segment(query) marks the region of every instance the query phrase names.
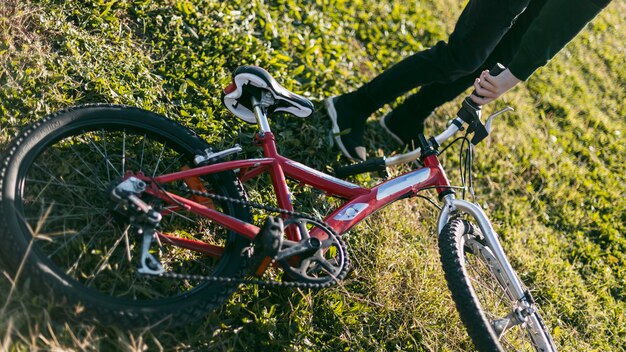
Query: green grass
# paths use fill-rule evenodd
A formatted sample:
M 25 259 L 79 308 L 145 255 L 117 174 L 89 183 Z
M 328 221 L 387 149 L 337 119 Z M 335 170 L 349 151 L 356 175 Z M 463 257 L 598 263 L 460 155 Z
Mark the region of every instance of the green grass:
M 293 0 L 215 1 L 136 0 L 118 1 L 5 0 L 0 3 L 0 152 L 24 126 L 47 114 L 72 105 L 93 102 L 108 102 L 132 105 L 162 113 L 195 130 L 212 143 L 227 140 L 248 146 L 255 129 L 226 113 L 219 103 L 219 91 L 229 80 L 231 71 L 241 64 L 255 64 L 265 68 L 287 87 L 316 101 L 355 88 L 401 58 L 446 38 L 462 5 L 452 0 L 421 1 L 321 0 L 298 2 Z M 615 1 L 546 67 L 487 110 L 509 104 L 516 110 L 499 121 L 492 136 L 477 148 L 475 171 L 477 201 L 487 209 L 520 276 L 529 283 L 559 346 L 566 351 L 618 351 L 626 347 L 626 127 L 625 2 Z M 128 331 L 53 318 L 61 306 L 29 292 L 28 278 L 17 288 L 6 273 L 0 276 L 0 350 L 212 350 L 325 351 L 463 350 L 472 349 L 444 282 L 433 227 L 436 211 L 425 202 L 411 200 L 394 204 L 352 230 L 347 238 L 356 269 L 342 286 L 317 292 L 303 290 L 242 288 L 223 309 L 194 324 L 170 331 Z M 283 154 L 323 171 L 344 162 L 328 143 L 324 118 L 316 116 L 309 120 L 280 117 L 272 121 Z M 395 152 L 393 144 L 385 140 L 373 117 L 366 135 L 376 154 Z M 441 107 L 429 122 L 428 131 L 439 129 L 458 107 L 459 99 Z M 315 198 L 302 191 L 298 196 L 306 207 Z M 375 176 L 361 176 L 357 181 L 367 185 L 376 181 Z M 447 165 L 454 166 L 457 158 L 451 153 L 444 156 Z M 325 215 L 330 205 L 321 203 L 315 211 Z M 258 150 L 246 147 L 247 155 L 258 156 Z

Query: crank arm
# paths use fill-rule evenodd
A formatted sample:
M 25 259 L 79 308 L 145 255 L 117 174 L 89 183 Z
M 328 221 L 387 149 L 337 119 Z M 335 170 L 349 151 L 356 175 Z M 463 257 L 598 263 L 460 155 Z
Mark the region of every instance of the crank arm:
M 318 239 L 314 237 L 310 237 L 301 241 L 297 244 L 293 246 L 280 251 L 275 255 L 275 260 L 279 261 L 294 256 L 302 254 L 314 252 L 318 250 L 322 247 L 322 242 Z M 285 242 L 282 243 L 285 244 Z

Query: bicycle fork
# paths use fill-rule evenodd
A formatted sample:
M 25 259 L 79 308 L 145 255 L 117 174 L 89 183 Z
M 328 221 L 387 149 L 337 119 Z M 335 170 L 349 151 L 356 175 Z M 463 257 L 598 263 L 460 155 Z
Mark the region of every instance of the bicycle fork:
M 452 193 L 444 196 L 444 205 L 438 219 L 438 233 L 440 233 L 454 212 L 459 211 L 467 213 L 475 220 L 491 252 L 482 254 L 493 260 L 496 260 L 503 272 L 501 273 L 495 272 L 493 273 L 496 278 L 503 281 L 504 287 L 508 287 L 512 299 L 516 300 L 521 305 L 516 308 L 507 316 L 494 322 L 493 327 L 496 333 L 500 335 L 504 333 L 511 327 L 525 323 L 528 317 L 533 315 L 534 311 L 534 301 L 529 293 L 523 286 L 515 273 L 506 256 L 498 238 L 497 234 L 493 228 L 491 223 L 482 209 L 475 204 L 464 200 L 456 199 Z

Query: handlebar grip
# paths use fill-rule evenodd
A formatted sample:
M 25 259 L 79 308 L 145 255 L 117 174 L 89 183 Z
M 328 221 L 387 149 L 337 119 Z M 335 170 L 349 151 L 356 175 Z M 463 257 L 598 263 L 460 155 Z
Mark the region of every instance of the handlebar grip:
M 363 162 L 358 163 L 339 167 L 335 170 L 335 176 L 339 178 L 344 178 L 348 176 L 360 174 L 368 172 L 379 171 L 384 171 L 386 168 L 385 157 L 370 159 Z
M 497 63 L 489 70 L 489 74 L 492 76 L 497 76 L 501 73 L 506 69 L 502 64 L 498 63 Z M 483 96 L 478 95 L 475 90 L 471 93 L 474 95 L 480 98 L 483 98 Z
M 497 63 L 490 69 L 489 74 L 493 76 L 497 76 L 505 70 L 506 70 L 506 66 L 505 68 L 503 64 Z

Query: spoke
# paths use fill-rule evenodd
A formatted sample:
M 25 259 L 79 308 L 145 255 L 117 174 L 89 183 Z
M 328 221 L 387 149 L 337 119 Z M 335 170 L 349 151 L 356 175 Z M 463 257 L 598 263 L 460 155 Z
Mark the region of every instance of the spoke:
M 143 163 L 145 150 L 146 138 L 146 134 L 143 135 L 142 143 L 140 159 L 140 170 L 143 170 Z
M 513 327 L 508 330 L 506 330 L 500 338 L 500 341 L 503 346 L 508 346 L 507 350 L 524 351 L 533 350 L 535 349 L 529 348 L 530 341 L 527 339 L 528 335 L 524 333 L 523 329 L 517 328 L 518 327 Z M 510 332 L 517 336 L 512 339 L 508 339 L 507 337 L 510 336 Z M 513 343 L 514 341 L 518 343 L 515 346 Z
M 60 187 L 65 187 L 65 182 L 60 179 L 57 178 L 57 176 L 52 174 L 48 168 L 44 165 L 45 166 L 40 166 L 39 163 L 33 163 L 33 165 L 37 167 L 37 168 L 56 180 L 58 181 L 53 183 Z M 77 174 L 81 176 L 85 179 L 89 181 L 90 185 L 92 183 L 90 178 L 84 174 L 79 170 L 72 166 L 71 167 L 76 173 Z M 59 159 L 59 162 L 65 164 L 69 166 L 68 161 L 63 159 L 57 155 L 57 159 Z M 42 180 L 40 183 L 46 182 Z M 85 189 L 89 189 L 89 187 L 85 187 Z M 76 185 L 70 184 L 74 186 Z
M 104 128 L 102 128 L 101 131 L 101 133 L 103 144 L 105 159 L 108 161 L 109 159 L 108 154 L 107 141 L 107 137 L 106 139 Z M 106 163 L 107 181 L 109 183 L 111 183 L 111 178 L 109 166 L 109 164 L 108 162 Z
M 500 339 L 500 341 L 503 346 L 504 347 L 508 347 L 505 349 L 510 350 L 517 350 L 517 347 L 512 345 L 508 340 L 504 339 Z
M 75 184 L 63 183 L 59 182 L 47 181 L 31 178 L 26 177 L 25 180 L 26 181 L 30 183 L 42 184 L 56 186 L 77 189 L 93 189 L 93 186 L 84 186 Z
M 109 260 L 114 251 L 116 250 L 120 243 L 124 238 L 124 233 L 121 233 L 123 234 L 119 237 L 117 239 L 113 246 L 109 250 L 105 256 L 97 265 L 96 272 L 92 274 L 90 279 L 86 282 L 86 286 L 91 286 L 96 277 L 98 276 L 109 262 Z
M 131 254 L 130 243 L 128 235 L 128 231 L 130 227 L 131 226 L 127 226 L 123 232 L 126 249 L 127 258 L 129 263 L 130 263 L 132 259 Z
M 46 218 L 47 222 L 51 222 L 55 220 L 64 219 L 80 219 L 85 217 L 86 216 L 102 215 L 106 213 L 106 209 L 101 209 L 101 211 L 95 212 L 82 213 L 80 214 L 67 215 L 47 216 Z M 39 216 L 25 217 L 26 220 L 32 220 L 36 221 L 41 220 L 41 215 L 37 215 Z
M 496 307 L 493 307 L 499 311 L 506 311 L 507 313 L 511 311 L 513 303 L 505 294 L 504 289 L 498 284 L 492 284 L 494 285 L 481 284 L 482 287 L 490 292 L 491 292 Z
M 198 221 L 191 218 L 180 213 L 175 211 L 170 211 L 169 208 L 165 208 L 167 211 L 168 209 L 168 214 L 170 214 L 179 217 L 192 223 L 196 223 Z
M 469 260 L 473 263 L 468 270 L 474 273 L 469 277 L 475 284 L 480 286 L 489 292 L 494 296 L 498 297 L 500 299 L 496 303 L 511 302 L 508 296 L 506 296 L 506 288 L 501 285 L 493 270 L 498 270 L 495 268 L 486 261 L 482 255 L 474 254 L 470 254 L 466 251 L 466 260 L 469 256 Z M 481 295 L 484 299 L 483 302 L 487 302 L 485 295 L 481 290 Z M 510 310 L 510 303 L 504 304 L 507 308 L 503 310 Z M 485 281 L 486 278 L 489 283 L 489 286 Z
M 494 282 L 488 285 L 483 282 L 484 276 L 488 275 L 490 279 L 497 280 L 490 274 L 488 269 L 484 268 L 479 272 L 477 269 L 473 268 L 470 270 L 475 274 L 470 277 L 472 281 L 493 294 L 497 296 L 502 296 L 501 290 L 495 288 L 496 283 Z M 476 266 L 481 264 L 475 263 Z M 498 284 L 496 285 L 499 287 L 501 286 Z M 474 260 L 478 262 L 480 260 Z
M 40 183 L 45 185 L 31 201 L 33 203 L 37 203 L 39 199 L 42 195 L 48 188 L 50 186 L 50 182 L 46 183 L 47 182 L 42 182 Z
M 45 173 L 47 173 L 49 177 L 58 182 L 61 182 L 56 176 L 51 174 L 49 171 L 35 163 L 33 165 L 35 166 Z M 91 205 L 86 202 L 81 195 L 77 194 L 77 193 L 70 189 L 68 191 L 81 201 L 85 206 L 90 207 Z
M 112 169 L 116 172 L 118 177 L 122 177 L 111 162 L 107 155 L 101 151 L 95 143 L 92 138 L 88 138 L 88 139 L 94 150 L 102 156 L 108 165 L 110 165 Z
M 85 250 L 81 251 L 78 257 L 70 267 L 66 270 L 66 274 L 70 275 L 71 274 L 75 274 L 76 270 L 78 269 L 78 265 L 87 252 L 87 249 L 91 248 L 92 245 L 95 240 L 96 237 L 91 237 L 89 241 L 85 244 Z M 60 248 L 64 248 L 66 247 L 68 243 L 66 241 L 66 244 L 62 247 Z M 58 250 L 54 252 L 55 255 Z M 51 258 L 52 256 L 53 255 L 48 256 Z
M 493 284 L 489 285 L 479 280 L 479 278 L 483 278 L 488 270 L 485 270 L 481 273 L 476 271 L 476 269 L 472 268 L 473 275 L 470 275 L 470 279 L 475 287 L 482 288 L 479 290 L 474 289 L 480 297 L 481 302 L 486 303 L 495 304 L 495 310 L 499 312 L 504 310 L 505 311 L 510 311 L 509 304 L 503 304 L 507 307 L 502 309 L 503 301 L 503 295 L 501 291 L 496 289 Z M 490 316 L 490 321 L 493 317 L 498 318 L 502 318 L 494 315 L 491 311 L 487 311 L 486 314 Z M 474 265 L 478 265 L 483 264 L 476 257 Z M 491 297 L 486 295 L 491 292 Z M 492 277 L 493 281 L 496 279 Z M 493 298 L 497 296 L 497 299 Z
M 161 171 L 161 174 L 165 174 L 165 173 L 169 172 L 170 169 L 177 171 L 179 171 L 179 168 L 173 169 L 172 168 L 173 166 L 180 165 L 179 161 L 185 157 L 184 155 L 180 154 L 179 155 L 179 156 L 173 160 L 170 164 Z
M 162 159 L 163 154 L 166 147 L 166 143 L 164 142 L 162 146 L 161 151 L 157 160 L 157 162 L 154 168 L 152 175 L 152 177 L 155 177 L 156 174 L 160 163 Z
M 123 131 L 122 151 L 122 175 L 125 175 L 125 171 L 126 155 L 126 137 L 125 128 Z
M 103 187 L 106 188 L 106 186 L 99 177 L 98 173 L 91 166 L 91 164 L 84 160 L 83 155 L 75 150 L 74 143 L 70 147 L 72 152 L 82 163 L 92 174 Z M 89 177 L 80 171 L 76 167 L 72 167 L 77 173 L 87 180 L 89 184 L 93 184 L 93 179 Z M 62 162 L 67 163 L 69 162 L 63 158 L 58 157 Z M 108 161 L 108 157 L 104 157 L 107 159 Z
M 51 253 L 47 254 L 48 258 L 52 258 L 60 251 L 66 248 L 70 243 L 72 241 L 77 238 L 82 236 L 90 231 L 92 227 L 93 223 L 89 223 L 79 231 L 71 234 L 70 236 L 55 236 L 55 239 L 63 237 L 63 245 L 58 247 Z M 89 244 L 94 238 L 98 237 L 96 235 L 103 233 L 106 229 L 102 226 L 99 230 L 94 233 L 93 232 Z
M 65 207 L 75 209 L 96 210 L 107 210 L 106 208 L 90 206 L 82 206 L 74 204 L 64 203 L 60 203 L 56 201 L 47 202 L 44 200 L 40 201 L 42 202 L 37 202 L 37 204 L 46 205 L 52 205 L 60 207 Z M 36 202 L 32 202 L 30 203 L 34 203 Z

